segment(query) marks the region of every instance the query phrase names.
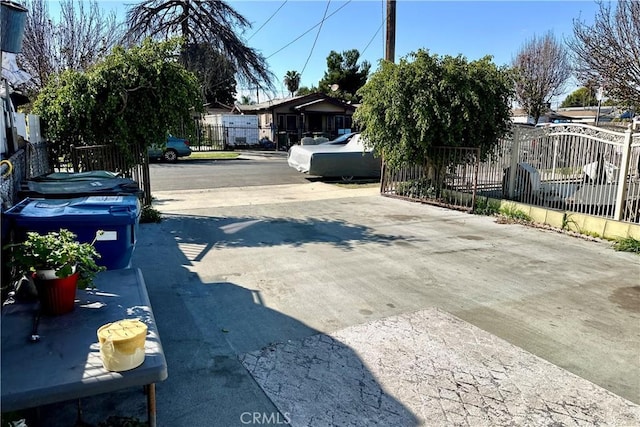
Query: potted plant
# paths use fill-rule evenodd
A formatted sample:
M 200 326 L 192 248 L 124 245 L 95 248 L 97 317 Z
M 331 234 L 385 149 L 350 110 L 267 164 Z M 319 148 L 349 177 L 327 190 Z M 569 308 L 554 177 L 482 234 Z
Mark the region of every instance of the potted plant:
M 28 232 L 26 240 L 20 243 L 8 245 L 11 250 L 11 264 L 19 274 L 24 274 L 33 279 L 36 287 L 43 311 L 48 314 L 62 314 L 73 310 L 77 286 L 84 289 L 91 284 L 96 273 L 105 269 L 95 263 L 100 256 L 93 245 L 102 231 L 98 231 L 92 243 L 80 243 L 73 232 L 61 228 L 59 231 L 42 234 L 37 232 Z

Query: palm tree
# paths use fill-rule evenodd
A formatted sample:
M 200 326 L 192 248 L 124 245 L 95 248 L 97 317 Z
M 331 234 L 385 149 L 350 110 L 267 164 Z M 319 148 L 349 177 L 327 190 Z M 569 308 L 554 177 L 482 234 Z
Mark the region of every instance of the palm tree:
M 298 89 L 300 84 L 301 76 L 297 71 L 287 71 L 284 77 L 284 83 L 292 97 Z
M 251 23 L 223 0 L 144 0 L 131 6 L 127 13 L 128 30 L 126 36 L 127 41 L 135 42 L 147 36 L 154 38 L 166 38 L 180 35 L 183 39 L 183 52 L 191 45 L 208 45 L 228 59 L 242 81 L 253 87 L 257 86 L 264 89 L 273 89 L 273 75 L 269 70 L 265 58 L 255 50 L 247 46 L 235 31 L 240 31 L 251 27 Z
M 245 105 L 251 105 L 255 104 L 255 100 L 254 102 L 251 97 L 247 95 L 242 95 L 241 97 L 240 104 Z

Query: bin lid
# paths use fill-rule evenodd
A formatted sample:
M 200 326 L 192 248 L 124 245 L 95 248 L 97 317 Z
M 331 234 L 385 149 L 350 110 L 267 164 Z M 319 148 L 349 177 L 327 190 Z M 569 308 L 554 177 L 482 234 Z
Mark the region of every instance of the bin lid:
M 54 173 L 33 178 L 23 183 L 20 192 L 22 197 L 69 198 L 74 198 L 97 195 L 133 195 L 140 196 L 142 193 L 137 182 L 128 178 L 122 178 L 111 172 L 105 171 L 94 171 L 83 173 Z
M 115 179 L 120 178 L 119 174 L 109 171 L 100 170 L 96 171 L 92 171 L 76 173 L 68 172 L 56 172 L 35 177 L 30 179 L 32 181 L 42 182 L 53 181 L 59 181 L 63 180 L 68 181 L 96 180 Z
M 108 225 L 134 222 L 140 214 L 140 207 L 138 198 L 134 196 L 92 196 L 83 198 L 61 199 L 48 199 L 26 198 L 5 213 L 11 217 L 20 225 L 31 223 L 56 220 L 67 223 L 71 222 L 92 223 L 99 221 L 99 225 Z

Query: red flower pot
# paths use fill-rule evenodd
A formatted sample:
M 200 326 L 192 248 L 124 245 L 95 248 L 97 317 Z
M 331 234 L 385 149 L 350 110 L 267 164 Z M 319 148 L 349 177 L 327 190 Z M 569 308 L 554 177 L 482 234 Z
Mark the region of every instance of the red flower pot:
M 65 278 L 45 279 L 37 278 L 35 272 L 33 278 L 37 291 L 41 306 L 42 312 L 49 315 L 58 315 L 70 312 L 74 309 L 78 277 L 80 272 L 77 272 Z

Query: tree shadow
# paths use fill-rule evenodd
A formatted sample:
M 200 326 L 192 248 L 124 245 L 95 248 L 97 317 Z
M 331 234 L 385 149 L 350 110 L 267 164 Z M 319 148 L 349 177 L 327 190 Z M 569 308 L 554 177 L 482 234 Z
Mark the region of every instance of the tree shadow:
M 396 235 L 379 234 L 364 226 L 351 224 L 345 221 L 316 218 L 301 219 L 261 217 L 212 217 L 179 215 L 181 216 L 166 216 L 158 226 L 160 230 L 155 231 L 167 237 L 167 244 L 171 244 L 169 239 L 180 245 L 190 246 L 195 252 L 189 253 L 189 261 L 200 261 L 211 249 L 234 248 L 248 248 L 271 247 L 283 245 L 296 248 L 311 243 L 325 243 L 346 251 L 351 251 L 358 245 L 364 243 L 374 243 L 382 245 L 390 245 L 399 240 L 406 241 L 413 239 Z M 185 254 L 181 252 L 175 255 L 185 258 Z
M 274 403 L 282 416 L 276 419 L 285 420 L 296 425 L 392 425 L 413 426 L 419 424 L 417 417 L 399 401 L 385 391 L 354 350 L 331 336 L 322 333 L 289 316 L 265 306 L 259 292 L 228 282 L 206 284 L 216 316 L 228 343 L 238 353 L 238 359 L 265 393 Z
M 298 320 L 265 305 L 260 290 L 249 289 L 228 281 L 204 281 L 192 268 L 192 261 L 202 259 L 211 249 L 226 248 L 289 246 L 296 247 L 312 243 L 326 243 L 347 252 L 362 243 L 391 244 L 400 237 L 375 233 L 369 228 L 350 224 L 344 221 L 310 218 L 298 220 L 248 216 L 241 217 L 168 216 L 160 224 L 142 224 L 131 265 L 142 270 L 168 367 L 168 378 L 156 385 L 158 424 L 177 427 L 200 425 L 241 425 L 259 413 L 261 424 L 276 425 L 288 420 L 298 423 L 310 414 L 332 414 L 361 426 L 360 420 L 384 420 L 387 425 L 418 425 L 417 418 L 402 403 L 386 392 L 352 349 Z M 314 366 L 315 379 L 277 374 L 270 376 L 270 381 L 281 381 L 283 391 L 298 387 L 316 393 L 315 385 L 324 383 L 330 390 L 326 399 L 315 404 L 311 398 L 305 400 L 305 411 L 295 411 L 300 394 L 280 393 L 276 398 L 256 370 L 257 364 L 246 365 L 247 355 L 277 349 L 282 345 L 297 346 L 310 338 L 330 343 L 341 363 Z M 146 418 L 144 400 L 139 389 L 135 388 L 82 399 L 83 420 L 95 425 L 111 416 Z M 76 402 L 64 402 L 39 408 L 39 420 L 49 427 L 72 425 L 77 415 Z M 296 373 L 305 368 L 308 358 L 301 353 L 301 366 L 289 365 Z M 384 405 L 377 407 L 371 404 L 372 396 Z

